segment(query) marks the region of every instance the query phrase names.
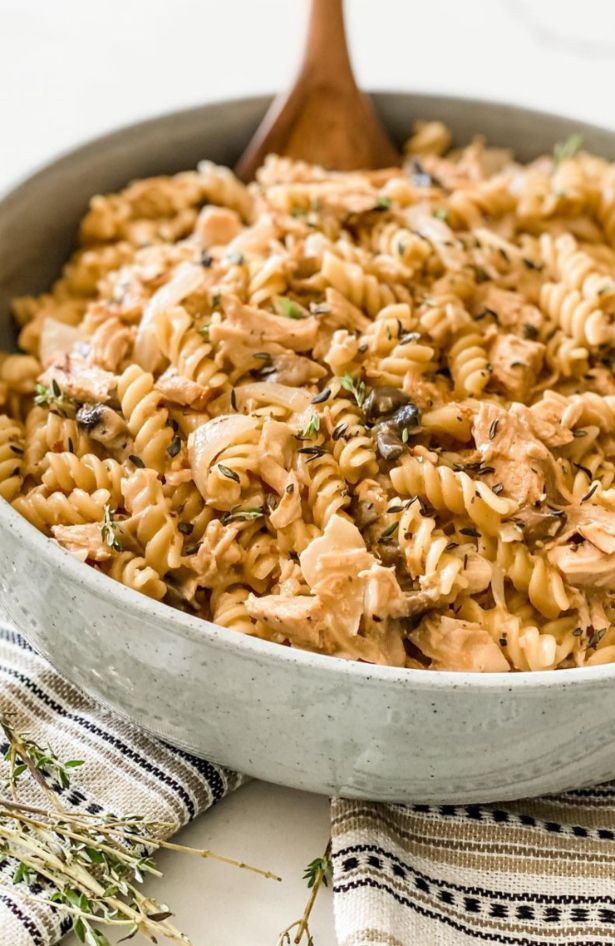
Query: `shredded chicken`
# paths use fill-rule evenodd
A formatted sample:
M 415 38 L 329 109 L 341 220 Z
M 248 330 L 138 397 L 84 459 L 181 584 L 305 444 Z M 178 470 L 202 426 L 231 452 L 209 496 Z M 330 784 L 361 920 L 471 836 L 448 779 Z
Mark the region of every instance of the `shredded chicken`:
M 543 363 L 545 347 L 542 343 L 521 338 L 511 334 L 497 335 L 489 351 L 490 363 L 492 367 L 491 384 L 512 400 L 525 401 L 535 384 Z
M 559 570 L 568 582 L 576 587 L 612 588 L 615 581 L 615 551 L 607 555 L 589 541 L 579 544 L 554 547 L 548 554 L 549 559 Z
M 480 302 L 476 304 L 495 313 L 500 326 L 523 338 L 530 338 L 538 334 L 543 325 L 543 315 L 537 307 L 531 304 L 519 293 L 500 288 L 486 283 L 479 295 Z
M 225 245 L 239 235 L 242 229 L 241 220 L 236 212 L 227 208 L 207 205 L 200 213 L 197 219 L 194 232 L 205 248 L 216 246 Z
M 71 351 L 81 338 L 81 332 L 78 327 L 61 322 L 47 315 L 42 321 L 40 340 L 40 361 L 43 368 L 47 368 L 55 362 L 59 361 Z
M 473 425 L 473 435 L 480 457 L 484 464 L 495 469 L 490 476 L 492 483 L 502 483 L 505 496 L 515 499 L 519 506 L 530 505 L 544 500 L 547 490 L 547 478 L 551 469 L 551 456 L 546 446 L 537 439 L 517 415 L 491 402 L 482 402 L 478 410 Z
M 90 364 L 87 358 L 73 351 L 65 355 L 58 363 L 54 361 L 40 378 L 42 384 L 49 386 L 53 380 L 65 394 L 80 401 L 106 402 L 110 400 L 114 394 L 117 386 L 117 380 L 114 374 L 99 367 Z
M 86 523 L 74 525 L 58 525 L 52 526 L 52 534 L 57 541 L 72 554 L 81 561 L 92 561 L 101 562 L 109 560 L 113 554 L 110 546 L 102 539 L 101 527 L 99 523 Z
M 299 387 L 314 383 L 326 375 L 326 371 L 316 361 L 292 352 L 284 352 L 271 357 L 271 364 L 274 370 L 267 375 L 269 381 L 276 382 L 286 385 Z
M 482 672 L 506 672 L 510 670 L 510 666 L 499 647 L 486 630 L 476 623 L 440 615 L 433 615 L 425 618 L 411 636 L 412 641 L 431 662 L 431 669 Z
M 307 351 L 314 347 L 318 330 L 318 320 L 311 316 L 301 319 L 288 318 L 268 313 L 251 306 L 241 304 L 235 297 L 227 296 L 223 301 L 225 320 L 211 324 L 210 339 L 231 356 L 233 343 L 238 342 L 251 348 L 255 351 L 263 350 L 263 345 L 270 343 L 283 345 L 296 352 Z
M 572 442 L 575 438 L 572 430 L 562 425 L 562 405 L 553 399 L 545 397 L 535 403 L 527 412 L 523 412 L 523 419 L 526 420 L 533 435 L 551 449 L 557 448 Z
M 167 400 L 199 410 L 203 409 L 212 395 L 212 390 L 180 374 L 176 367 L 171 365 L 157 378 L 155 386 Z

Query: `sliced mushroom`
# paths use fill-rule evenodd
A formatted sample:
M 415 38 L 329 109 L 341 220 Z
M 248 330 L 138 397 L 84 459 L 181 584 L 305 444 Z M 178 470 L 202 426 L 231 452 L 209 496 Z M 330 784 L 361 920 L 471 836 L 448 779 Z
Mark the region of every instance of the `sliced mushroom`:
M 411 400 L 409 396 L 399 389 L 389 386 L 373 387 L 364 404 L 364 410 L 365 416 L 368 422 L 374 422 L 381 418 L 389 416 L 399 408 L 408 404 Z

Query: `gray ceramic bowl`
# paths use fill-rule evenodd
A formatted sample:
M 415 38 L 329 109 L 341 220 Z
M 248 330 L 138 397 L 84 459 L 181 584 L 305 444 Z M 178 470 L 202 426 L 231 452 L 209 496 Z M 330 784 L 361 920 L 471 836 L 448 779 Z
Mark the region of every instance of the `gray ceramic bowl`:
M 324 793 L 391 801 L 460 802 L 499 800 L 570 788 L 615 777 L 615 665 L 547 673 L 478 675 L 374 667 L 284 648 L 221 629 L 148 599 L 81 564 L 35 530 L 0 499 L 0 610 L 66 677 L 115 710 L 179 746 L 252 775 L 286 785 Z M 12 295 L 45 289 L 68 256 L 77 224 L 92 194 L 116 189 L 130 179 L 193 167 L 203 156 L 231 166 L 268 105 L 263 98 L 215 104 L 150 120 L 105 136 L 57 160 L 12 191 L 0 203 L 0 347 L 13 339 L 7 305 Z M 615 158 L 615 133 L 510 106 L 467 100 L 399 94 L 377 95 L 377 107 L 394 135 L 401 141 L 415 118 L 441 118 L 451 127 L 458 142 L 482 132 L 492 143 L 513 147 L 522 160 L 552 149 L 554 143 L 579 130 L 590 149 Z

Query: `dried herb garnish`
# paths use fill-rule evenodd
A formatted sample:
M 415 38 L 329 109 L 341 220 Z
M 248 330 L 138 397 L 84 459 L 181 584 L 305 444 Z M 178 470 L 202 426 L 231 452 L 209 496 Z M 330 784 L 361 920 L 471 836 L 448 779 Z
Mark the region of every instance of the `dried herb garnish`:
M 581 498 L 581 502 L 588 501 L 594 495 L 598 488 L 600 484 L 598 482 L 594 482 L 587 493 Z
M 242 509 L 239 507 L 235 507 L 229 512 L 224 514 L 222 518 L 223 525 L 236 521 L 251 521 L 259 518 L 265 515 L 265 510 L 261 507 L 255 507 Z
M 145 464 L 140 457 L 135 455 L 131 454 L 128 456 L 128 460 L 137 468 L 141 469 L 145 468 Z
M 590 625 L 587 630 L 590 635 L 588 643 L 588 648 L 596 649 L 598 645 L 605 635 L 607 631 L 606 627 L 595 629 Z
M 399 344 L 402 345 L 414 343 L 420 340 L 421 336 L 419 332 L 406 332 L 399 335 Z
M 380 541 L 386 541 L 390 539 L 395 533 L 399 526 L 399 522 L 396 521 L 392 523 L 387 527 L 383 531 L 380 536 Z
M 176 435 L 171 442 L 167 450 L 169 456 L 173 457 L 177 456 L 181 449 L 182 442 L 180 436 Z
M 309 308 L 310 313 L 315 316 L 327 314 L 331 312 L 330 306 L 326 303 L 317 303 L 311 302 Z
M 9 446 L 12 452 L 17 455 L 19 456 L 23 456 L 24 452 L 23 448 L 19 447 L 17 444 L 11 443 Z
M 496 311 L 488 307 L 486 307 L 473 317 L 476 322 L 486 317 L 491 317 L 498 321 L 498 316 Z
M 593 474 L 591 470 L 583 465 L 579 463 L 573 461 L 573 466 L 585 474 L 591 481 L 593 478 Z
M 235 389 L 233 388 L 230 393 L 230 400 L 231 406 L 235 412 L 236 411 L 239 410 L 238 409 L 236 393 Z
M 492 492 L 497 495 L 500 495 L 504 490 L 504 484 L 500 483 L 496 483 L 492 488 Z
M 448 222 L 449 214 L 448 210 L 444 206 L 436 209 L 432 212 L 432 216 L 437 219 L 443 222 Z
M 36 405 L 49 407 L 50 411 L 54 412 L 66 418 L 74 418 L 77 410 L 77 401 L 72 397 L 68 396 L 63 393 L 56 379 L 52 378 L 49 388 L 40 383 L 36 384 L 34 402 Z
M 217 463 L 217 468 L 222 475 L 231 480 L 239 484 L 241 481 L 239 475 L 233 470 L 227 466 L 221 463 Z
M 488 436 L 491 441 L 495 438 L 500 420 L 496 419 L 489 425 Z
M 197 329 L 198 333 L 206 340 L 209 340 L 210 329 L 211 327 L 211 323 L 206 323 Z
M 120 527 L 113 517 L 113 513 L 109 505 L 105 504 L 103 510 L 103 520 L 100 527 L 101 531 L 101 536 L 104 543 L 115 551 L 119 552 L 123 551 L 123 545 L 117 534 Z
M 524 324 L 524 335 L 526 339 L 532 340 L 536 340 L 539 336 L 539 332 L 536 326 L 529 323 Z
M 337 441 L 341 438 L 348 428 L 348 423 L 344 422 L 340 422 L 334 429 L 332 433 L 332 440 Z
M 193 531 L 194 527 L 192 523 L 187 522 L 183 521 L 179 521 L 177 527 L 179 532 L 185 535 L 190 535 Z
M 211 305 L 213 309 L 219 308 L 221 304 L 222 297 L 220 292 L 214 292 L 211 297 Z
M 328 387 L 321 392 L 312 398 L 311 403 L 314 404 L 318 404 L 323 403 L 327 401 L 331 395 L 331 389 Z
M 583 438 L 587 436 L 587 431 L 583 429 L 577 429 L 572 432 L 574 438 Z
M 306 462 L 311 462 L 317 458 L 324 455 L 325 451 L 322 447 L 318 446 L 311 447 L 304 447 L 299 449 L 297 453 L 305 455 L 309 458 Z
M 480 532 L 476 529 L 472 527 L 465 527 L 460 529 L 459 530 L 460 534 L 470 537 L 476 538 L 480 538 Z

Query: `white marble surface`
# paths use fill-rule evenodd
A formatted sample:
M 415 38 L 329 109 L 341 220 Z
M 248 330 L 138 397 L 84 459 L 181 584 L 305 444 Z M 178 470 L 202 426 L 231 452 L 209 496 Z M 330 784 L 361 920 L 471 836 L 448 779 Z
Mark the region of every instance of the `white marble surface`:
M 276 89 L 289 77 L 299 45 L 304 4 L 301 0 L 109 0 L 98 4 L 74 0 L 0 0 L 0 189 L 56 153 L 85 138 L 140 117 L 216 98 Z M 514 101 L 606 124 L 615 124 L 611 104 L 615 64 L 615 5 L 609 0 L 434 0 L 347 0 L 351 37 L 358 75 L 364 85 L 378 88 L 444 91 Z M 253 782 L 182 833 L 185 843 L 213 848 L 274 869 L 285 877 L 282 886 L 218 865 L 170 856 L 161 857 L 165 883 L 153 885 L 176 911 L 178 923 L 198 946 L 275 946 L 279 931 L 300 913 L 306 896 L 301 876 L 304 864 L 323 850 L 327 834 L 327 800 Z M 318 904 L 314 926 L 316 946 L 334 946 L 335 939 L 328 895 Z

